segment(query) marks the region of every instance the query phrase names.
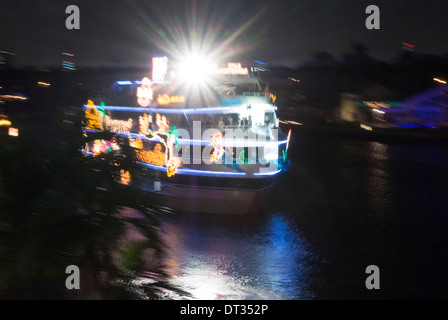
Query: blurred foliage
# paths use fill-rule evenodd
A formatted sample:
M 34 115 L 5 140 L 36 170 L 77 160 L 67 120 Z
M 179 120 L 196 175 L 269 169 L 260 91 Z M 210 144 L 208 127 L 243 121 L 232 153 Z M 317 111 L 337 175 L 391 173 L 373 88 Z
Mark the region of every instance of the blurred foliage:
M 171 285 L 163 265 L 165 249 L 159 237 L 160 220 L 163 216 L 162 211 L 148 194 L 139 189 L 117 183 L 115 179 L 117 170 L 122 167 L 138 175 L 131 147 L 124 146 L 125 157 L 116 157 L 112 153 L 96 157 L 85 157 L 77 150 L 89 139 L 99 138 L 95 136 L 88 138 L 81 135 L 81 112 L 60 108 L 57 117 L 59 140 L 52 143 L 31 137 L 0 137 L 0 298 L 5 299 L 161 299 L 169 297 L 185 298 L 189 295 Z M 80 268 L 81 290 L 67 290 L 65 286 L 65 268 L 70 265 L 76 265 Z M 130 230 L 144 240 L 135 241 L 128 237 Z M 138 212 L 137 218 L 128 212 Z M 102 133 L 106 138 L 111 133 Z M 68 113 L 72 119 L 67 121 Z

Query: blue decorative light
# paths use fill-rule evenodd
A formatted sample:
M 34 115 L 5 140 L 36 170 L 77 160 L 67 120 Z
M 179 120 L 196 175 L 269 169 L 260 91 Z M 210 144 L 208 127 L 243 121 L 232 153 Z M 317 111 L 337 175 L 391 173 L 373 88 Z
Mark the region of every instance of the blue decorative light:
M 253 142 L 247 141 L 239 143 L 235 141 L 226 141 L 224 138 L 224 142 L 227 142 L 225 146 L 232 147 L 258 147 L 265 146 L 266 141 L 251 141 Z M 206 146 L 211 145 L 211 141 L 207 140 L 187 139 L 179 138 L 177 140 L 180 145 L 197 145 Z M 154 138 L 152 139 L 147 138 L 146 136 L 135 133 L 130 133 L 126 134 L 122 133 L 117 133 L 117 135 L 124 137 L 138 138 L 139 137 L 150 141 L 154 141 Z M 271 141 L 267 143 L 273 143 L 279 145 L 287 144 L 288 140 L 283 140 L 279 141 Z M 94 133 L 100 132 L 102 131 L 86 129 L 86 127 L 82 127 L 84 131 Z M 157 135 L 154 137 L 158 139 Z
M 281 172 L 282 170 L 283 169 L 278 169 L 280 170 L 269 172 L 265 172 L 255 173 L 252 175 L 257 176 L 270 176 L 275 175 Z
M 163 114 L 207 114 L 211 113 L 216 114 L 222 114 L 237 113 L 241 110 L 240 107 L 228 106 L 221 106 L 217 107 L 197 108 L 185 108 L 181 109 L 169 108 L 155 108 L 151 111 Z M 148 112 L 149 108 L 137 107 L 112 106 L 111 106 L 105 106 L 104 108 L 105 110 L 116 111 L 141 112 Z M 89 107 L 86 105 L 84 105 L 84 109 Z M 266 108 L 267 109 L 274 109 L 274 107 Z
M 224 176 L 246 176 L 246 173 L 242 172 L 237 172 L 215 171 L 199 170 L 184 168 L 177 168 L 176 173 L 177 174 L 187 175 L 208 176 L 217 176 L 215 177 Z M 151 169 L 159 170 L 165 172 L 167 171 L 167 168 L 150 164 L 140 162 L 136 162 L 139 164 L 147 167 Z

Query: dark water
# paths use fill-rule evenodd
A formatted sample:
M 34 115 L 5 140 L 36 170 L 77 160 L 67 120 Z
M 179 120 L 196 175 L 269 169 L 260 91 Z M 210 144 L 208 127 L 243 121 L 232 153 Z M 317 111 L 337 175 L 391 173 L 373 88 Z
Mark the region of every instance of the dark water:
M 368 141 L 294 134 L 290 152 L 291 170 L 279 180 L 270 195 L 268 209 L 254 216 L 223 216 L 219 215 L 179 214 L 164 223 L 163 231 L 170 250 L 170 270 L 174 282 L 200 299 L 364 299 L 372 298 L 397 299 L 439 299 L 448 297 L 448 174 L 448 147 L 442 145 L 390 144 Z M 366 290 L 366 268 L 369 264 L 380 267 L 380 290 Z
M 317 136 L 305 131 L 294 130 L 289 152 L 292 167 L 288 173 L 280 177 L 268 197 L 264 198 L 263 210 L 254 215 L 244 216 L 177 213 L 165 218 L 160 229 L 169 254 L 166 260 L 171 281 L 198 299 L 365 299 L 373 298 L 396 299 L 448 299 L 448 146 L 440 144 L 388 144 L 372 141 L 349 139 L 325 134 Z M 50 126 L 44 126 L 39 123 L 16 119 L 23 135 L 40 135 L 38 139 L 59 137 Z M 366 268 L 369 264 L 380 267 L 380 289 L 371 291 L 365 288 Z M 42 129 L 27 128 L 26 123 L 34 123 Z M 6 241 L 2 246 L 10 246 Z

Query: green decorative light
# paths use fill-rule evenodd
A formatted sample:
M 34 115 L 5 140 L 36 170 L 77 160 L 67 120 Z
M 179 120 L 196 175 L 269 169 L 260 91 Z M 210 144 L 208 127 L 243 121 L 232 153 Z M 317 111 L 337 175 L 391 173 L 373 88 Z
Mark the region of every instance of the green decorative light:
M 242 150 L 239 155 L 239 161 L 242 163 L 247 164 L 248 162 L 248 161 L 245 157 L 245 152 L 246 151 Z
M 173 126 L 173 130 L 170 130 L 166 132 L 170 135 L 170 139 L 172 134 L 173 136 L 174 134 L 175 140 L 175 147 L 178 148 L 178 143 L 177 138 L 179 135 L 180 134 L 179 131 L 176 130 L 176 126 Z
M 101 101 L 100 105 L 98 109 L 99 111 L 103 113 L 104 117 L 106 114 L 106 112 L 104 108 L 106 105 L 104 101 Z

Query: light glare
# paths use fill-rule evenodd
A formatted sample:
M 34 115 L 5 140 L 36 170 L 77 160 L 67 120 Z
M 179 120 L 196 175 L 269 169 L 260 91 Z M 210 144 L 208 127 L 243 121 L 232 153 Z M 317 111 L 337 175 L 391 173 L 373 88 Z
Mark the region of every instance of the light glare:
M 206 82 L 211 75 L 214 68 L 213 64 L 204 56 L 197 54 L 190 54 L 185 57 L 181 63 L 179 73 L 180 71 L 180 77 L 186 82 L 192 83 L 197 85 Z

